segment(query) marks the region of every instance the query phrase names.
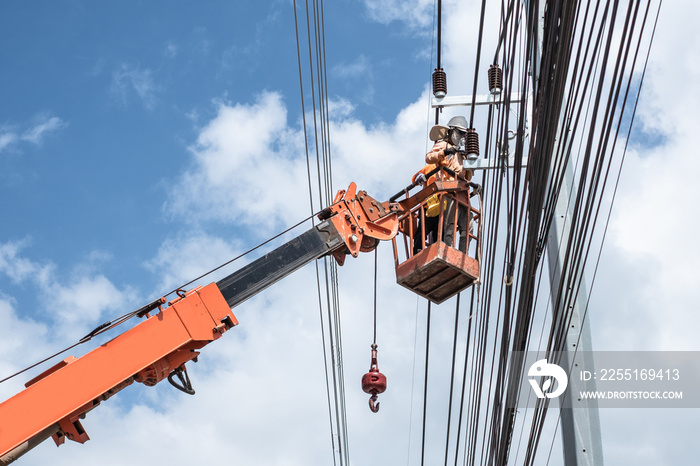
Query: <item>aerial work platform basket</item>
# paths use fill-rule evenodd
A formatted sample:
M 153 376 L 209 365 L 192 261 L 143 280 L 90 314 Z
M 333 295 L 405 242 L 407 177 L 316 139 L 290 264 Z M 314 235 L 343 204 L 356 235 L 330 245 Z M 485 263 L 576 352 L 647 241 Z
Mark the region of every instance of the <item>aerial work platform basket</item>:
M 403 235 L 403 249 L 398 246 L 396 237 L 392 240 L 395 260 L 397 283 L 437 304 L 441 303 L 478 282 L 480 269 L 481 197 L 481 190 L 479 186 L 463 180 L 437 181 L 426 186 L 413 196 L 409 196 L 408 189 L 404 191 L 406 197 L 401 202 L 405 209 L 398 229 Z M 472 197 L 477 197 L 479 209 L 472 207 L 471 202 Z M 464 225 L 462 232 L 464 239 L 460 238 L 460 216 Z

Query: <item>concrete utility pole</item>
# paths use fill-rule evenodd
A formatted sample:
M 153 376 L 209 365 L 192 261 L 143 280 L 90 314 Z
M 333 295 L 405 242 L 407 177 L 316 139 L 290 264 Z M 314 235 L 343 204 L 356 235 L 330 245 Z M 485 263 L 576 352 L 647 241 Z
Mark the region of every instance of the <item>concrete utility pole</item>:
M 592 392 L 596 390 L 595 379 L 584 381 L 572 375 L 579 373 L 574 370 L 569 378 L 567 392 L 570 399 L 561 402 L 568 407 L 561 406 L 561 427 L 565 466 L 604 466 L 598 408 L 596 400 L 586 400 L 585 408 L 578 396 L 579 392 L 587 391 Z M 593 372 L 591 333 L 589 325 L 589 318 L 583 319 L 583 313 L 587 305 L 586 281 L 582 275 L 579 289 L 569 311 L 571 316 L 564 349 L 559 365 L 566 370 L 577 366 Z M 554 303 L 562 273 L 561 269 L 564 259 L 566 240 L 569 236 L 571 223 L 570 192 L 574 183 L 572 170 L 570 164 L 566 170 L 564 182 L 555 210 L 555 216 L 549 235 L 547 245 L 547 253 L 549 260 L 550 290 Z

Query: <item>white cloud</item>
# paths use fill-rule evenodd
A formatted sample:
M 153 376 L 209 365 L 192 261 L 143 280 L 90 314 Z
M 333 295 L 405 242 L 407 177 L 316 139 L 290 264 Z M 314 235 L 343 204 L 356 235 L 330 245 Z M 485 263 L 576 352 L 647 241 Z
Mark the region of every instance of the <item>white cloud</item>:
M 41 117 L 37 124 L 29 128 L 22 133 L 20 137 L 21 140 L 37 145 L 40 145 L 47 133 L 58 130 L 66 124 L 59 118 L 57 117 Z
M 40 285 L 45 285 L 49 282 L 49 278 L 53 272 L 53 266 L 49 264 L 38 264 L 20 255 L 20 251 L 28 245 L 29 241 L 25 239 L 21 241 L 13 241 L 0 244 L 0 272 L 8 276 L 15 285 L 29 280 L 36 280 Z
M 332 137 L 334 161 L 334 181 L 338 189 L 346 186 L 351 181 L 355 181 L 360 189 L 365 189 L 372 196 L 379 200 L 384 200 L 410 183 L 412 175 L 423 167 L 429 123 L 425 117 L 428 95 L 427 91 L 413 103 L 404 108 L 392 123 L 381 123 L 368 127 L 361 121 L 350 116 L 333 122 L 332 127 Z M 370 170 L 363 169 L 371 166 Z
M 661 9 L 659 22 L 651 53 L 648 72 L 644 85 L 644 94 L 640 102 L 639 117 L 646 127 L 661 132 L 668 137 L 686 137 L 694 134 L 696 130 L 697 112 L 694 104 L 700 99 L 700 90 L 691 84 L 700 74 L 700 35 L 688 33 L 695 28 L 693 18 L 700 13 L 700 5 L 693 2 L 680 2 L 672 4 L 664 3 Z M 656 4 L 649 15 L 656 15 Z M 651 24 L 647 29 L 647 39 L 651 32 Z M 643 45 L 645 52 L 648 45 L 647 40 Z
M 305 178 L 305 165 L 297 158 L 300 151 L 299 138 L 286 127 L 286 109 L 279 94 L 273 93 L 263 93 L 253 105 L 238 104 L 233 106 L 220 104 L 217 116 L 202 129 L 195 145 L 191 147 L 193 158 L 193 168 L 187 171 L 172 188 L 168 210 L 176 216 L 180 212 L 187 212 L 186 220 L 215 220 L 234 221 L 246 226 L 259 225 L 269 228 L 276 223 L 284 212 L 291 212 L 292 218 L 299 218 L 300 207 L 297 199 L 300 194 L 305 192 L 299 182 Z
M 160 89 L 158 85 L 154 82 L 153 73 L 150 69 L 143 69 L 140 67 L 122 63 L 121 67 L 113 72 L 110 92 L 120 105 L 127 105 L 130 94 L 135 93 L 145 108 L 152 109 L 156 103 L 156 96 Z
M 343 83 L 348 87 L 355 86 L 361 80 L 362 84 L 357 99 L 366 104 L 372 104 L 374 100 L 376 86 L 374 82 L 374 71 L 370 60 L 366 55 L 362 54 L 353 61 L 336 64 L 331 70 L 331 79 L 336 82 Z
M 700 36 L 687 33 L 694 27 L 692 18 L 700 12 L 700 6 L 693 2 L 664 2 L 635 122 L 647 134 L 632 143 L 626 159 L 598 276 L 592 296 L 591 313 L 594 349 L 649 351 L 700 351 L 695 329 L 700 325 L 700 317 L 696 311 L 700 293 L 696 283 L 700 249 L 696 237 L 700 222 L 697 217 L 695 172 L 699 169 L 695 137 L 700 120 L 694 104 L 700 100 L 700 92 L 696 86 L 680 84 L 677 80 L 682 76 L 682 83 L 692 83 L 700 79 L 698 43 Z M 694 465 L 694 454 L 685 435 L 696 422 L 697 409 L 643 410 L 600 410 L 606 463 L 613 464 L 660 463 Z M 658 5 L 653 4 L 649 15 L 652 22 Z M 648 46 L 646 41 L 639 52 L 645 54 Z M 647 38 L 653 25 L 647 26 Z
M 187 231 L 166 239 L 157 252 L 156 256 L 145 265 L 159 278 L 158 292 L 165 292 L 180 286 L 238 255 L 225 240 L 197 231 L 193 232 Z M 210 277 L 206 283 L 211 282 Z
M 700 79 L 700 69 L 697 65 L 698 51 L 685 43 L 700 40 L 697 35 L 689 37 L 683 32 L 691 25 L 692 11 L 700 12 L 700 7 L 693 3 L 680 8 L 664 6 L 653 46 L 637 119 L 646 131 L 662 135 L 653 145 L 633 144 L 634 149 L 628 152 L 611 223 L 608 248 L 615 248 L 614 254 L 623 256 L 622 266 L 611 266 L 621 277 L 632 272 L 639 280 L 621 295 L 636 303 L 636 324 L 645 328 L 657 349 L 674 350 L 699 350 L 697 340 L 691 329 L 700 324 L 700 318 L 692 310 L 700 297 L 697 286 L 697 264 L 700 259 L 700 250 L 695 233 L 700 227 L 700 220 L 693 213 L 697 211 L 694 173 L 700 168 L 696 153 L 696 130 L 700 119 L 692 109 L 694 102 L 700 100 L 700 91 L 691 85 L 682 87 L 684 98 L 678 99 L 678 87 L 668 85 L 675 76 L 683 76 L 690 82 Z M 639 338 L 639 344 L 644 345 L 645 338 Z M 625 332 L 626 326 L 622 325 L 621 332 Z
M 178 55 L 179 49 L 179 47 L 173 42 L 170 41 L 166 43 L 166 44 L 164 53 L 167 58 L 174 58 Z
M 635 123 L 644 133 L 633 133 L 623 172 L 591 305 L 594 349 L 649 351 L 700 350 L 694 329 L 700 324 L 700 318 L 695 311 L 699 297 L 696 265 L 700 258 L 700 250 L 695 237 L 698 226 L 694 173 L 698 168 L 695 134 L 699 119 L 692 107 L 700 97 L 695 86 L 672 86 L 673 77 L 682 76 L 692 83 L 700 77 L 697 67 L 697 51 L 686 42 L 697 42 L 697 35 L 686 34 L 697 4 L 664 3 Z M 601 415 L 606 462 L 614 464 L 632 464 L 639 461 L 653 463 L 693 464 L 693 456 L 684 434 L 694 422 L 698 410 L 602 410 Z M 658 5 L 652 4 L 650 15 L 652 22 Z M 646 53 L 648 43 L 643 43 L 640 58 Z M 639 451 L 640 437 L 645 448 Z M 669 425 L 677 426 L 671 429 L 659 429 Z
M 22 250 L 28 247 L 28 240 L 16 242 L 0 243 L 0 273 L 5 274 L 16 286 L 29 284 L 37 288 L 41 308 L 36 313 L 51 322 L 55 330 L 54 336 L 59 343 L 75 342 L 97 325 L 106 313 L 113 317 L 114 312 L 134 303 L 134 292 L 129 289 L 119 290 L 103 275 L 90 273 L 91 266 L 78 266 L 74 275 L 64 279 L 53 264 L 37 262 L 22 256 Z
M 55 314 L 52 318 L 57 323 L 56 330 L 69 341 L 77 341 L 97 325 L 106 313 L 110 318 L 116 316 L 119 310 L 128 311 L 126 307 L 132 300 L 128 298 L 128 293 L 119 290 L 105 277 L 101 275 L 91 277 L 78 277 L 67 284 L 53 283 L 47 291 L 46 302 L 47 311 Z
M 0 353 L 4 355 L 0 362 L 0 379 L 3 379 L 31 364 L 44 358 L 51 350 L 46 343 L 48 333 L 47 324 L 18 316 L 15 307 L 16 303 L 12 298 L 0 293 L 0 336 Z M 0 384 L 0 400 L 4 400 L 23 389 L 23 383 L 27 378 L 23 376 L 14 378 Z M 29 346 L 27 342 L 34 342 Z
M 286 108 L 280 94 L 267 92 L 260 95 L 254 104 L 220 105 L 217 116 L 201 130 L 196 143 L 192 148 L 193 166 L 173 186 L 167 208 L 174 216 L 186 211 L 185 220 L 217 220 L 262 228 L 261 233 L 269 233 L 293 224 L 309 215 L 307 165 L 302 131 L 288 125 Z M 331 143 L 335 189 L 345 188 L 352 181 L 375 196 L 394 194 L 395 179 L 388 180 L 384 173 L 394 173 L 401 181 L 398 189 L 409 183 L 412 175 L 421 167 L 427 131 L 423 115 L 427 94 L 419 101 L 403 111 L 392 124 L 380 124 L 370 128 L 352 116 L 352 107 L 345 101 L 332 102 Z M 314 136 L 309 128 L 311 175 L 314 180 L 312 190 L 317 199 Z
M 46 138 L 51 134 L 67 126 L 67 123 L 58 117 L 41 113 L 34 118 L 31 124 L 24 125 L 24 129 L 20 126 L 6 126 L 0 127 L 0 154 L 4 151 L 16 148 L 22 143 L 28 143 L 37 146 L 41 146 Z
M 410 28 L 416 30 L 425 30 L 432 25 L 433 17 L 433 13 L 435 2 L 428 0 L 413 0 L 409 1 L 395 0 L 381 0 L 377 1 L 365 0 L 364 4 L 371 18 L 380 23 L 386 24 L 396 21 L 403 22 Z
M 18 136 L 15 132 L 11 132 L 7 129 L 3 128 L 2 132 L 0 135 L 0 154 L 5 148 L 9 147 L 18 140 Z
M 339 63 L 333 66 L 331 70 L 337 78 L 348 78 L 355 79 L 364 77 L 366 75 L 371 74 L 371 66 L 368 57 L 364 55 L 359 55 L 354 61 L 345 63 Z

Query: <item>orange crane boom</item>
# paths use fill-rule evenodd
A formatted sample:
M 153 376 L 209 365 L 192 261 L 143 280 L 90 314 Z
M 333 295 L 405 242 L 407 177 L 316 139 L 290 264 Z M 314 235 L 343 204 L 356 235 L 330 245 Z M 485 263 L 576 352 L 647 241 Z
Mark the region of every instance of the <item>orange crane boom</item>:
M 67 439 L 82 443 L 90 439 L 80 421 L 88 412 L 135 381 L 151 387 L 166 378 L 176 387 L 187 393 L 194 394 L 184 364 L 198 358 L 200 348 L 219 338 L 238 323 L 231 309 L 308 263 L 331 254 L 341 266 L 346 256 L 374 250 L 381 240 L 393 240 L 402 227 L 414 220 L 423 202 L 440 187 L 430 186 L 415 195 L 398 202 L 379 203 L 352 183 L 348 189 L 339 191 L 333 204 L 319 214 L 320 224 L 217 282 L 185 292 L 178 289 L 178 296 L 166 304 L 164 297 L 138 311 L 139 317 L 146 317 L 142 322 L 79 358 L 68 357 L 25 384 L 24 390 L 0 404 L 0 466 L 6 466 L 38 444 L 51 437 L 59 446 Z M 443 191 L 455 193 L 469 188 L 452 183 Z
M 8 449 L 12 450 L 42 432 L 52 435 L 58 446 L 67 439 L 82 443 L 90 439 L 80 423 L 80 418 L 103 401 L 135 381 L 150 385 L 154 385 L 186 362 L 196 358 L 200 348 L 221 337 L 225 331 L 239 324 L 214 283 L 194 290 L 171 302 L 170 306 L 80 358 L 69 357 L 29 382 L 26 389 L 0 405 L 0 450 L 3 454 L 3 462 L 9 463 L 4 456 Z

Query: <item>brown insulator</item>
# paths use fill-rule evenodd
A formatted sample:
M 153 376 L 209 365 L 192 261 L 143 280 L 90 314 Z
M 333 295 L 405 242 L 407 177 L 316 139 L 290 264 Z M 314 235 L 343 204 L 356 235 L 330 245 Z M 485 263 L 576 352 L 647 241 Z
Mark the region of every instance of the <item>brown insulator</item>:
M 496 63 L 490 66 L 488 73 L 488 80 L 490 93 L 496 95 L 501 93 L 502 89 L 502 71 Z
M 433 89 L 433 93 L 436 98 L 442 98 L 446 96 L 447 92 L 447 85 L 446 74 L 443 68 L 436 68 L 433 73 L 432 77 Z
M 468 158 L 475 158 L 479 156 L 479 137 L 477 133 L 474 128 L 468 128 L 466 134 L 465 151 Z

